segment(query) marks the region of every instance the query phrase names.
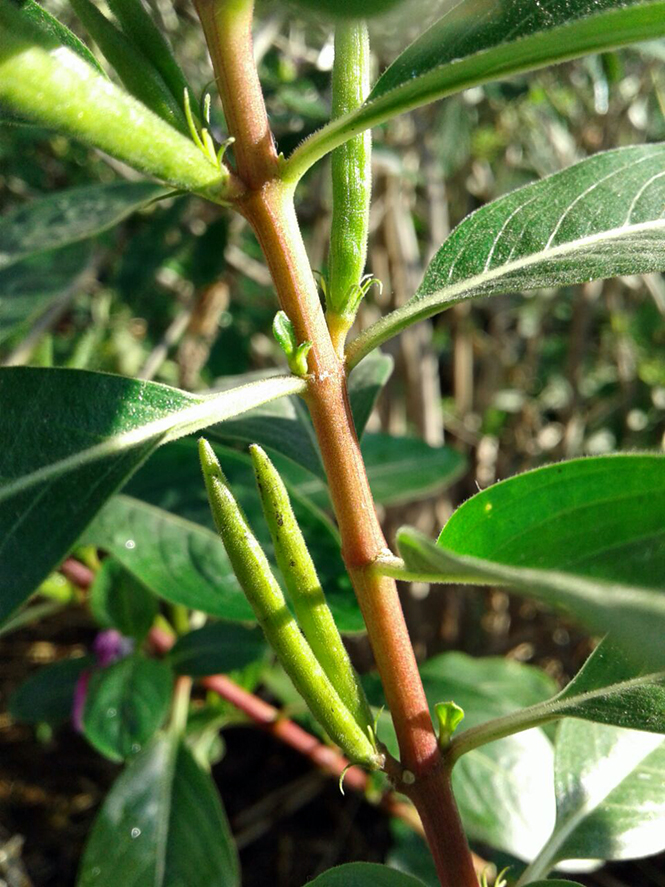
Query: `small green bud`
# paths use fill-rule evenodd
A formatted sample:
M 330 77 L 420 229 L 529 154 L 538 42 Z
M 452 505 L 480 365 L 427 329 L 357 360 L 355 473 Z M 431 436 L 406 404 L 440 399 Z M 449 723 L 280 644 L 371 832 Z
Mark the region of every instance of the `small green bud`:
M 278 311 L 273 322 L 273 334 L 285 355 L 292 373 L 301 377 L 307 375 L 308 371 L 307 357 L 312 347 L 312 343 L 308 341 L 298 344 L 294 328 L 292 323 L 284 311 Z
M 438 741 L 441 748 L 447 747 L 452 736 L 464 717 L 464 710 L 454 702 L 448 702 L 435 704 L 435 711 L 439 725 L 439 734 Z

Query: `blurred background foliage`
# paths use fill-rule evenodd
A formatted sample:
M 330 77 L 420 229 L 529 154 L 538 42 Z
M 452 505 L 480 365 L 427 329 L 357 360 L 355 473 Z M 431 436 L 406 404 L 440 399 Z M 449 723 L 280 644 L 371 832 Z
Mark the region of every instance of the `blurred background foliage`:
M 369 426 L 372 430 L 415 435 L 436 446 L 444 441 L 467 457 L 472 469 L 445 493 L 413 505 L 385 506 L 382 515 L 389 535 L 406 522 L 431 535 L 475 489 L 551 460 L 617 450 L 665 450 L 665 279 L 656 274 L 462 304 L 388 343 L 396 368 Z M 142 377 L 198 391 L 220 385 L 223 377 L 284 365 L 270 330 L 277 303 L 257 243 L 243 220 L 199 199 L 164 199 L 87 244 L 0 272 L 0 363 L 92 369 Z M 470 212 L 509 190 L 554 172 L 602 149 L 665 139 L 665 42 L 658 42 L 563 65 L 535 74 L 472 90 L 389 123 L 375 131 L 374 185 L 368 270 L 383 283 L 383 292 L 373 288 L 356 322 L 362 328 L 411 297 L 430 258 L 452 228 Z M 504 656 L 541 665 L 558 682 L 571 677 L 591 648 L 579 631 L 498 590 L 430 595 L 427 585 L 404 589 L 404 602 L 420 657 L 446 649 Z M 333 28 L 286 4 L 265 0 L 259 3 L 255 45 L 270 116 L 281 150 L 287 153 L 328 118 Z M 16 208 L 40 195 L 83 184 L 131 179 L 137 175 L 116 161 L 45 130 L 3 119 L 0 128 L 0 212 Z M 237 755 L 224 772 L 226 800 L 259 872 L 266 872 L 266 853 L 293 855 L 295 836 L 289 828 L 277 850 L 258 849 L 247 812 L 265 790 L 290 780 L 292 799 L 312 797 L 311 779 L 285 751 L 258 749 L 269 763 L 254 788 L 241 740 L 229 740 Z M 193 7 L 181 1 L 151 0 L 152 11 L 176 47 L 178 59 L 199 96 L 215 86 Z M 299 214 L 314 269 L 325 269 L 331 201 L 328 165 L 324 160 L 307 175 L 298 192 Z M 355 802 L 333 814 L 338 845 L 347 841 L 344 858 L 381 858 L 390 837 Z M 428 2 L 422 2 L 415 24 L 398 11 L 371 23 L 377 73 L 427 24 Z M 23 655 L 42 637 L 38 629 L 9 643 L 4 683 L 17 684 Z M 648 884 L 655 864 L 646 860 L 626 874 L 590 876 L 589 884 Z M 83 783 L 95 798 L 116 771 L 91 759 L 84 766 Z M 73 646 L 90 636 L 91 627 L 72 618 L 56 643 Z M 65 1 L 53 0 L 45 6 L 81 36 L 86 37 Z M 219 142 L 226 135 L 221 108 L 213 99 L 212 125 Z M 353 640 L 353 652 L 362 669 L 370 664 L 363 640 Z M 292 873 L 280 875 L 271 856 L 277 886 L 297 883 Z M 88 826 L 74 816 L 74 850 Z M 242 773 L 246 806 L 233 804 Z M 323 803 L 338 808 L 335 790 L 326 788 Z M 316 816 L 311 816 L 311 841 L 322 840 Z M 44 876 L 43 885 L 70 883 Z

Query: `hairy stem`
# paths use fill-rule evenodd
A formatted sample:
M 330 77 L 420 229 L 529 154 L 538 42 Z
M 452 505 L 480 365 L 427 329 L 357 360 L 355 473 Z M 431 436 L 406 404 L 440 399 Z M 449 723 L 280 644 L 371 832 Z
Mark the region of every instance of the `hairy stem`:
M 478 887 L 476 875 L 442 760 L 394 580 L 372 572 L 372 564 L 387 547 L 376 513 L 349 406 L 345 371 L 331 340 L 293 206 L 293 188 L 280 181 L 258 76 L 248 71 L 251 61 L 251 0 L 197 0 L 197 7 L 204 26 L 231 135 L 235 137 L 238 173 L 248 189 L 236 205 L 253 227 L 265 255 L 281 305 L 294 327 L 297 341 L 312 341 L 306 397 L 320 447 L 342 540 L 342 552 L 359 601 L 396 730 L 404 770 L 397 789 L 408 792 L 420 814 L 443 887 Z

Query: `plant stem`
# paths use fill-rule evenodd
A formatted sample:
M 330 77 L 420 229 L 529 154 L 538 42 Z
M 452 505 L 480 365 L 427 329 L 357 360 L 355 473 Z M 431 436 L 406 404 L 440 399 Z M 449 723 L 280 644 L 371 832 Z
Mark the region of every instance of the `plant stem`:
M 251 0 L 197 0 L 197 7 L 204 26 L 231 135 L 235 137 L 238 173 L 248 190 L 235 204 L 251 223 L 265 255 L 281 305 L 294 326 L 297 339 L 314 343 L 308 359 L 309 372 L 306 396 L 320 448 L 342 540 L 342 553 L 361 607 L 397 735 L 406 780 L 398 780 L 397 789 L 409 794 L 420 814 L 443 887 L 477 887 L 477 880 L 450 786 L 448 771 L 444 768 L 394 580 L 374 573 L 371 568 L 377 557 L 387 549 L 376 513 L 350 409 L 344 368 L 333 347 L 293 206 L 293 187 L 281 182 L 262 94 L 251 51 Z

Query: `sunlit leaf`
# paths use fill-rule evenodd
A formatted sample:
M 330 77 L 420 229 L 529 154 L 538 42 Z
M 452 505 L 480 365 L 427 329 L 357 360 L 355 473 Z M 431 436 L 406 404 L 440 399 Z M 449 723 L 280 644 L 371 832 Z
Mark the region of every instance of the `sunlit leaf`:
M 0 369 L 0 401 L 3 407 L 0 427 L 0 620 L 4 619 L 29 596 L 52 569 L 56 567 L 107 499 L 116 491 L 157 446 L 171 439 L 199 430 L 273 398 L 297 392 L 305 384 L 299 379 L 276 377 L 214 396 L 196 396 L 163 385 L 92 372 L 17 367 Z
M 434 257 L 416 294 L 403 306 L 372 325 L 348 347 L 348 361 L 352 366 L 373 348 L 411 324 L 441 311 L 460 301 L 478 297 L 580 283 L 589 280 L 665 269 L 665 144 L 656 144 L 619 149 L 599 154 L 534 184 L 528 185 L 494 201 L 466 218 L 455 230 Z

